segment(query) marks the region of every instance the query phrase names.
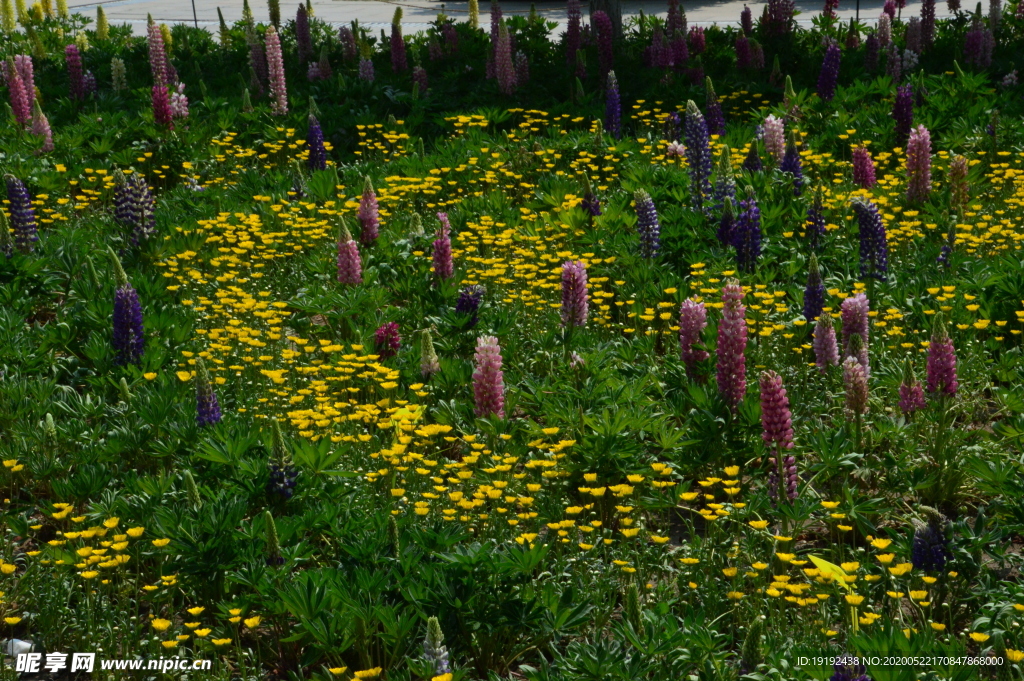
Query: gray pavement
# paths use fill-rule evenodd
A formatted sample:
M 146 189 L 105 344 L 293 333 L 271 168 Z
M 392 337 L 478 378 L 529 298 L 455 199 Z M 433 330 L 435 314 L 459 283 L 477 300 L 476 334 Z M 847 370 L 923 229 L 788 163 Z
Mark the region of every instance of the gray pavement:
M 135 34 L 145 34 L 147 16 L 151 14 L 158 23 L 194 23 L 215 31 L 217 26 L 217 9 L 218 5 L 229 23 L 241 18 L 243 0 L 194 0 L 195 15 L 190 0 L 105 0 L 90 3 L 69 0 L 71 11 L 95 16 L 96 6 L 101 3 L 111 24 L 131 23 Z M 315 17 L 336 25 L 346 24 L 355 19 L 373 29 L 389 27 L 396 5 L 403 8 L 403 27 L 406 33 L 425 30 L 441 11 L 457 20 L 464 21 L 468 16 L 468 1 L 416 0 L 313 0 Z M 737 24 L 744 5 L 743 0 L 682 0 L 690 25 Z M 665 17 L 668 1 L 622 0 L 624 17 L 637 15 L 640 11 Z M 564 1 L 550 0 L 536 3 L 538 13 L 547 19 L 559 22 L 555 35 L 563 30 L 566 22 L 566 6 Z M 824 1 L 797 0 L 798 21 L 807 23 L 821 11 Z M 860 19 L 873 24 L 881 12 L 885 0 L 861 0 Z M 501 5 L 504 14 L 528 14 L 530 7 L 529 0 L 505 0 Z M 264 0 L 250 0 L 250 5 L 258 21 L 269 21 Z M 853 0 L 842 0 L 838 15 L 846 20 L 854 16 L 857 7 Z M 282 0 L 282 16 L 294 16 L 299 0 Z M 489 25 L 490 0 L 480 0 L 481 26 Z M 920 14 L 921 2 L 909 2 L 902 12 L 905 17 Z M 756 19 L 760 14 L 765 2 L 748 2 Z M 948 16 L 944 2 L 936 9 L 939 17 Z

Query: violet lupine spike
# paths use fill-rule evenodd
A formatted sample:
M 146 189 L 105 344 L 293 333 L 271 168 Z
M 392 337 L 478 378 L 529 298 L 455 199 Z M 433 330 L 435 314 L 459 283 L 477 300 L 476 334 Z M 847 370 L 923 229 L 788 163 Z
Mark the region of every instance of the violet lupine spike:
M 384 324 L 376 330 L 374 340 L 376 353 L 382 361 L 395 356 L 401 347 L 401 341 L 399 333 L 399 325 L 395 322 L 389 322 Z
M 787 392 L 783 385 L 782 377 L 774 371 L 766 371 L 761 374 L 759 382 L 760 392 L 762 431 L 762 439 L 765 444 L 787 450 L 794 447 L 793 437 L 792 419 Z
M 899 399 L 898 404 L 899 408 L 904 415 L 910 415 L 925 408 L 926 404 L 923 387 L 915 376 L 911 362 L 908 360 L 905 365 L 903 378 L 898 390 Z
M 360 199 L 360 204 L 357 215 L 361 228 L 360 241 L 365 245 L 373 245 L 379 237 L 379 216 L 378 201 L 369 177 L 365 177 L 363 192 Z
M 563 262 L 561 282 L 562 301 L 560 314 L 562 326 L 572 328 L 585 326 L 588 318 L 588 276 L 586 266 L 583 262 L 578 260 Z
M 867 376 L 863 367 L 855 357 L 847 357 L 843 362 L 843 374 L 846 403 L 846 410 L 848 417 L 865 414 L 868 410 L 868 391 Z
M 791 137 L 790 141 L 787 145 L 783 159 L 779 166 L 780 171 L 792 176 L 793 188 L 794 196 L 799 197 L 802 193 L 804 182 L 804 178 L 801 159 L 795 143 L 795 137 Z
M 262 96 L 269 76 L 269 69 L 265 49 L 263 43 L 257 38 L 254 32 L 248 36 L 250 52 L 249 53 L 250 70 L 251 76 L 250 81 L 256 96 Z
M 907 143 L 911 131 L 913 126 L 913 92 L 912 88 L 909 84 L 898 87 L 894 104 L 892 116 L 895 122 L 895 128 L 898 147 Z
M 312 57 L 313 53 L 308 14 L 305 5 L 300 3 L 296 14 L 295 25 L 295 36 L 299 63 L 304 65 Z
M 686 156 L 689 167 L 691 200 L 695 209 L 701 212 L 705 211 L 705 198 L 711 195 L 710 177 L 711 178 L 713 162 L 710 138 L 707 125 L 703 116 L 693 101 L 688 100 L 684 124 L 686 144 Z
M 614 71 L 609 71 L 608 75 L 606 95 L 605 128 L 612 136 L 616 140 L 620 139 L 622 134 L 621 125 L 621 102 L 617 80 Z
M 591 21 L 592 26 L 597 36 L 601 81 L 604 82 L 608 72 L 614 68 L 613 38 L 613 28 L 612 21 L 604 11 L 598 10 L 592 14 Z
M 599 199 L 594 192 L 592 186 L 589 176 L 583 174 L 583 195 L 581 205 L 583 209 L 587 212 L 591 219 L 591 224 L 593 218 L 601 215 L 602 213 Z
M 820 186 L 815 191 L 814 196 L 808 208 L 805 226 L 805 230 L 812 251 L 817 252 L 820 247 L 821 241 L 827 232 L 824 208 L 823 193 Z
M 720 243 L 724 246 L 734 247 L 736 244 L 736 220 L 732 197 L 726 197 L 723 202 L 723 209 L 716 235 Z
M 853 181 L 859 187 L 866 189 L 870 189 L 874 187 L 876 183 L 876 175 L 874 162 L 867 148 L 859 146 L 854 149 L 852 157 L 853 173 Z
M 202 359 L 197 359 L 197 379 L 196 386 L 197 408 L 197 423 L 200 428 L 221 422 L 222 416 L 218 401 L 208 369 Z
M 917 17 L 910 17 L 905 33 L 905 41 L 906 49 L 916 54 L 920 54 L 922 50 L 922 31 L 920 19 Z
M 924 49 L 928 49 L 934 45 L 936 24 L 936 15 L 935 10 L 936 0 L 923 0 L 921 12 L 921 31 L 922 45 Z
M 366 82 L 372 83 L 375 78 L 375 74 L 373 62 L 368 58 L 361 58 L 358 69 L 358 74 L 360 79 Z
M 734 199 L 736 194 L 736 186 L 731 164 L 731 151 L 728 146 L 723 146 L 719 159 L 715 180 L 712 191 L 712 198 L 714 202 L 712 210 L 717 211 L 722 209 L 727 198 Z
M 154 119 L 156 124 L 169 130 L 173 129 L 173 114 L 170 103 L 169 94 L 166 86 L 162 84 L 158 84 L 151 87 L 151 97 Z
M 742 71 L 752 69 L 753 57 L 751 49 L 750 40 L 747 36 L 741 34 L 736 37 L 734 46 L 736 57 L 736 68 Z
M 137 292 L 131 285 L 117 256 L 108 248 L 114 266 L 116 287 L 112 323 L 113 330 L 112 343 L 115 353 L 115 364 L 121 366 L 129 364 L 141 364 L 144 348 L 144 330 L 142 309 Z
M 345 60 L 352 60 L 358 58 L 358 49 L 353 31 L 350 27 L 344 26 L 339 29 L 339 39 L 342 46 L 343 55 Z
M 839 6 L 839 0 L 825 0 L 825 3 L 823 11 L 823 15 L 828 18 L 832 19 L 836 19 L 836 10 Z
M 839 353 L 834 325 L 830 314 L 821 314 L 814 327 L 812 344 L 815 355 L 815 362 L 820 372 L 824 373 L 829 366 L 835 366 L 839 364 Z
M 265 40 L 265 46 L 268 70 L 269 85 L 271 100 L 271 111 L 273 115 L 280 116 L 288 113 L 288 95 L 280 39 L 275 28 L 271 26 L 266 29 Z
M 745 351 L 747 340 L 747 327 L 743 302 L 744 290 L 736 280 L 730 280 L 722 289 L 723 315 L 718 327 L 716 352 L 717 358 L 717 383 L 719 391 L 726 403 L 735 412 L 746 392 L 745 368 Z
M 680 358 L 685 363 L 688 375 L 693 376 L 697 366 L 701 362 L 709 359 L 709 353 L 700 347 L 703 343 L 703 332 L 707 325 L 707 316 L 705 304 L 691 298 L 684 301 L 681 305 L 679 315 L 679 332 Z
M 21 76 L 13 65 L 9 61 L 5 66 L 7 73 L 7 84 L 9 95 L 10 103 L 16 123 L 21 127 L 27 126 L 31 121 L 31 117 L 32 111 L 30 107 L 27 89 Z
M 418 88 L 421 95 L 425 95 L 429 88 L 428 75 L 426 70 L 422 66 L 418 65 L 413 67 L 412 72 L 412 79 Z
M 28 191 L 23 182 L 12 175 L 5 176 L 7 196 L 9 202 L 10 222 L 14 232 L 14 243 L 20 252 L 29 253 L 34 249 L 34 245 L 38 240 L 36 218 Z
M 685 29 L 675 33 L 670 42 L 669 49 L 672 65 L 678 70 L 684 68 L 689 59 L 689 53 L 685 31 Z M 683 22 L 685 27 L 685 16 Z
M 503 22 L 499 27 L 498 41 L 495 47 L 495 57 L 494 68 L 500 91 L 507 96 L 512 94 L 518 85 L 512 55 L 511 39 L 507 28 Z
M 809 259 L 808 276 L 804 294 L 803 313 L 806 322 L 812 322 L 822 315 L 826 292 L 816 256 L 812 253 Z
M 767 151 L 776 164 L 781 163 L 784 156 L 786 143 L 785 138 L 785 122 L 773 115 L 769 115 L 763 123 L 763 140 Z
M 710 77 L 706 77 L 705 81 L 706 99 L 706 113 L 705 120 L 709 134 L 721 136 L 725 134 L 726 130 L 724 115 L 719 101 Z
M 433 242 L 433 251 L 432 255 L 433 267 L 433 273 L 437 281 L 442 281 L 450 279 L 454 276 L 454 267 L 450 234 L 450 227 L 446 213 L 438 213 L 438 217 L 441 223 L 437 236 Z
M 668 10 L 666 18 L 666 31 L 669 36 L 673 36 L 678 32 L 686 33 L 686 19 L 685 12 L 679 0 L 669 0 L 668 5 Z
M 484 287 L 477 285 L 472 285 L 464 287 L 461 291 L 455 306 L 455 313 L 460 316 L 469 318 L 468 323 L 465 328 L 473 328 L 478 322 L 478 315 L 484 293 Z
M 929 130 L 924 125 L 919 125 L 911 131 L 908 142 L 906 164 L 908 177 L 907 182 L 907 197 L 909 202 L 913 204 L 920 204 L 927 200 L 931 191 L 931 142 Z
M 947 332 L 941 316 L 938 316 L 934 324 L 933 332 L 928 350 L 927 363 L 927 392 L 934 397 L 947 396 L 951 397 L 955 396 L 958 390 L 957 367 L 957 360 L 953 343 Z
M 752 12 L 749 7 L 745 3 L 743 10 L 741 11 L 740 24 L 742 32 L 746 36 L 750 36 L 753 32 L 753 27 Z
M 886 0 L 883 6 L 883 13 L 889 17 L 890 21 L 895 20 L 897 11 L 896 3 L 895 0 Z
M 494 416 L 504 419 L 504 390 L 501 349 L 497 338 L 492 336 L 480 336 L 477 342 L 474 359 L 475 369 L 473 375 L 473 384 L 476 416 L 483 418 Z
M 359 285 L 363 283 L 361 258 L 357 243 L 353 240 L 343 217 L 341 220 L 341 225 L 337 249 L 337 282 L 347 285 Z
M 853 201 L 853 207 L 859 224 L 860 258 L 860 272 L 862 280 L 871 277 L 884 282 L 887 278 L 888 266 L 888 245 L 886 229 L 884 223 L 876 205 L 872 202 L 862 199 Z
M 649 194 L 644 190 L 640 189 L 635 192 L 634 199 L 638 219 L 637 228 L 640 238 L 640 252 L 642 257 L 649 259 L 657 256 L 660 249 L 660 225 L 655 205 Z
M 838 45 L 833 42 L 827 47 L 821 68 L 818 81 L 817 90 L 819 96 L 823 101 L 830 102 L 835 94 L 838 80 L 841 58 L 841 51 Z
M 147 30 L 147 39 L 149 60 L 154 83 L 158 85 L 162 84 L 167 85 L 170 81 L 168 71 L 168 61 L 167 54 L 162 32 L 159 26 L 155 23 L 149 23 Z
M 86 96 L 86 88 L 83 68 L 80 54 L 77 45 L 73 44 L 69 44 L 65 49 L 65 60 L 70 82 L 70 96 L 72 100 L 79 101 L 83 101 Z
M 739 202 L 739 213 L 733 233 L 733 243 L 736 249 L 737 267 L 741 272 L 753 272 L 761 253 L 763 236 L 761 226 L 761 214 L 753 188 L 748 185 L 747 190 L 747 198 Z
M 873 33 L 868 35 L 865 41 L 864 69 L 869 73 L 876 73 L 878 66 L 880 47 L 879 38 Z
M 307 167 L 312 171 L 325 170 L 327 166 L 326 157 L 326 149 L 324 143 L 322 130 L 318 120 L 314 115 L 310 114 L 308 118 L 308 130 L 306 142 L 309 153 L 307 161 Z

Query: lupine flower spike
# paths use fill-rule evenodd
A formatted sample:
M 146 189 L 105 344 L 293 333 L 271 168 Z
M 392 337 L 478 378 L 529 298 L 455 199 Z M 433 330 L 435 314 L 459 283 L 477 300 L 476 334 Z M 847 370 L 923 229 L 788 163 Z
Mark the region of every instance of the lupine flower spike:
M 477 342 L 474 360 L 473 384 L 475 404 L 475 412 L 478 417 L 488 417 L 493 415 L 504 419 L 504 390 L 501 349 L 497 338 L 492 336 L 480 336 Z
M 912 362 L 908 359 L 905 364 L 902 381 L 898 389 L 899 397 L 899 401 L 898 405 L 901 411 L 905 415 L 910 415 L 925 408 L 926 405 L 923 388 L 915 375 Z
M 687 104 L 685 120 L 686 158 L 689 166 L 691 203 L 696 211 L 703 211 L 705 207 L 705 197 L 709 196 L 711 192 L 710 180 L 712 172 L 713 160 L 708 127 L 703 116 L 693 101 L 689 100 Z
M 841 307 L 843 358 L 854 356 L 863 366 L 866 378 L 869 371 L 867 363 L 867 350 L 869 343 L 869 301 L 865 293 L 859 293 L 843 300 Z M 854 337 L 859 337 L 861 350 L 854 348 Z
M 34 244 L 38 241 L 36 217 L 28 191 L 23 182 L 12 175 L 5 176 L 11 226 L 14 231 L 14 241 L 19 251 L 29 254 L 34 248 Z
M 221 421 L 222 416 L 218 401 L 209 372 L 203 360 L 199 357 L 196 361 L 197 372 L 196 376 L 197 402 L 197 424 L 201 427 L 217 424 Z
M 825 300 L 825 289 L 819 268 L 817 257 L 812 253 L 809 259 L 807 284 L 805 288 L 803 312 L 806 321 L 811 322 L 821 316 Z
M 572 328 L 585 326 L 588 318 L 588 279 L 586 265 L 581 261 L 566 261 L 562 267 L 562 291 L 561 322 L 563 327 Z
M 746 390 L 745 371 L 745 349 L 747 341 L 747 327 L 743 302 L 744 290 L 736 280 L 729 280 L 722 290 L 722 318 L 718 325 L 717 362 L 717 382 L 720 394 L 734 412 L 743 398 Z
M 876 183 L 875 165 L 869 151 L 864 146 L 859 146 L 854 149 L 852 158 L 853 164 L 853 181 L 860 187 L 866 189 L 870 189 L 874 187 Z
M 113 345 L 115 352 L 115 365 L 141 364 L 144 348 L 144 334 L 142 309 L 137 292 L 131 285 L 121 264 L 115 253 L 108 248 L 114 267 L 116 288 L 115 292 L 113 316 Z
M 605 127 L 612 136 L 616 140 L 621 138 L 621 103 L 619 93 L 618 83 L 614 71 L 609 71 L 607 80 L 606 101 Z
M 394 322 L 389 322 L 384 324 L 375 331 L 375 350 L 381 360 L 385 360 L 395 356 L 401 347 L 401 341 L 399 333 L 399 325 Z
M 739 202 L 739 212 L 733 234 L 733 243 L 735 247 L 738 269 L 743 272 L 753 272 L 760 257 L 762 246 L 761 214 L 754 188 L 748 185 L 746 193 L 747 198 Z
M 681 304 L 679 316 L 679 339 L 681 360 L 685 363 L 688 375 L 693 377 L 698 364 L 709 358 L 709 353 L 701 347 L 703 343 L 703 332 L 707 325 L 707 315 L 704 303 L 690 297 Z
M 308 118 L 308 131 L 306 141 L 309 154 L 307 161 L 307 167 L 312 171 L 325 170 L 327 166 L 326 159 L 326 149 L 324 143 L 322 130 L 318 120 L 312 113 Z
M 928 350 L 927 363 L 927 392 L 935 398 L 945 396 L 952 397 L 956 395 L 959 384 L 957 378 L 957 360 L 953 343 L 946 330 L 944 322 L 939 312 L 934 322 L 933 332 Z
M 421 330 L 421 361 L 420 366 L 421 374 L 424 379 L 428 379 L 435 373 L 440 372 L 440 367 L 439 360 L 434 347 L 431 333 L 429 328 Z
M 909 202 L 916 204 L 926 201 L 931 191 L 931 145 L 930 134 L 926 126 L 920 125 L 911 131 L 907 148 L 907 197 Z
M 450 232 L 450 224 L 446 213 L 440 212 L 437 215 L 440 225 L 436 237 L 433 243 L 433 272 L 437 281 L 442 281 L 450 279 L 454 276 L 454 268 Z
M 345 218 L 340 216 L 340 232 L 337 247 L 337 279 L 339 283 L 350 285 L 358 285 L 363 283 L 361 257 L 357 243 L 353 240 L 346 223 Z
M 375 243 L 379 235 L 379 214 L 377 198 L 369 177 L 365 177 L 363 190 L 358 211 L 358 217 L 361 228 L 360 242 L 366 245 L 371 245 Z
M 641 189 L 635 192 L 634 199 L 638 219 L 637 227 L 640 238 L 640 250 L 641 256 L 648 259 L 656 257 L 660 249 L 660 226 L 657 211 L 653 201 L 648 193 Z
M 840 363 L 836 335 L 831 314 L 823 314 L 818 317 L 813 334 L 813 348 L 815 355 L 815 362 L 820 372 L 824 373 L 829 366 L 836 366 Z
M 273 115 L 280 116 L 288 113 L 288 98 L 283 59 L 280 41 L 277 30 L 271 26 L 266 29 L 265 44 L 271 100 L 271 111 Z

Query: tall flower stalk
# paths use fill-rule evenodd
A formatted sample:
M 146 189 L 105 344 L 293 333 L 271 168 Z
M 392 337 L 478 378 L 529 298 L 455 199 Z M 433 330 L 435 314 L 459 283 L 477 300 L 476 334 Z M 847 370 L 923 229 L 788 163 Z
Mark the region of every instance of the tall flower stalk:
M 24 184 L 20 179 L 8 174 L 5 178 L 11 225 L 14 231 L 14 242 L 18 250 L 24 253 L 30 253 L 38 240 L 36 217 L 28 191 Z
M 910 132 L 907 150 L 907 200 L 913 204 L 920 204 L 927 200 L 930 194 L 932 186 L 931 177 L 931 142 L 929 130 L 923 125 L 919 125 Z
M 361 229 L 360 240 L 362 244 L 369 246 L 375 243 L 379 235 L 379 215 L 378 202 L 370 179 L 367 175 L 364 179 L 364 186 L 357 215 Z
M 437 215 L 440 225 L 437 232 L 437 236 L 433 242 L 433 273 L 438 282 L 450 279 L 454 276 L 454 267 L 450 231 L 450 223 L 446 213 L 440 212 Z
M 222 414 L 209 372 L 203 360 L 199 357 L 196 361 L 197 370 L 196 381 L 197 415 L 197 423 L 199 427 L 210 426 L 219 423 L 222 418 Z
M 277 30 L 272 26 L 267 28 L 265 36 L 265 45 L 271 101 L 271 113 L 276 116 L 282 116 L 288 114 L 288 96 L 281 45 Z
M 839 362 L 839 354 L 836 335 L 831 315 L 823 314 L 818 317 L 813 333 L 813 341 L 812 346 L 814 351 L 816 367 L 824 374 L 829 366 L 837 366 Z
M 644 190 L 640 189 L 635 192 L 634 198 L 638 220 L 637 227 L 640 238 L 640 252 L 642 257 L 649 259 L 656 257 L 660 249 L 660 225 L 656 208 L 650 195 Z
M 112 250 L 108 250 L 113 262 L 116 284 L 112 324 L 113 328 L 113 345 L 115 353 L 115 365 L 140 364 L 144 350 L 144 333 L 142 309 L 137 292 L 131 285 L 119 260 Z
M 747 340 L 747 327 L 743 302 L 744 290 L 736 280 L 729 280 L 722 290 L 723 315 L 718 327 L 717 358 L 717 382 L 719 391 L 727 405 L 734 413 L 745 395 L 746 387 L 745 364 L 745 351 Z
M 709 353 L 701 347 L 703 343 L 703 332 L 707 325 L 707 315 L 704 303 L 690 297 L 681 304 L 679 315 L 679 335 L 680 357 L 686 366 L 688 375 L 693 379 L 698 364 L 709 358 Z
M 874 279 L 880 281 L 886 281 L 888 270 L 888 242 L 886 228 L 876 205 L 872 202 L 858 197 L 852 204 L 859 226 L 860 256 L 860 274 L 862 279 Z
M 562 300 L 560 313 L 562 326 L 571 329 L 585 326 L 588 318 L 588 276 L 586 266 L 584 262 L 578 260 L 563 262 L 561 280 L 561 286 Z
M 688 100 L 684 124 L 686 143 L 686 156 L 689 167 L 691 201 L 695 210 L 703 212 L 705 208 L 705 197 L 710 196 L 711 191 L 710 180 L 712 172 L 713 160 L 708 127 L 703 116 L 693 101 Z
M 504 388 L 501 349 L 497 338 L 492 336 L 480 336 L 477 342 L 474 359 L 473 385 L 476 416 L 483 418 L 493 416 L 504 419 Z
M 352 238 L 343 215 L 340 219 L 339 239 L 337 245 L 337 281 L 342 284 L 353 286 L 362 284 L 363 280 L 362 273 L 362 263 L 358 245 Z

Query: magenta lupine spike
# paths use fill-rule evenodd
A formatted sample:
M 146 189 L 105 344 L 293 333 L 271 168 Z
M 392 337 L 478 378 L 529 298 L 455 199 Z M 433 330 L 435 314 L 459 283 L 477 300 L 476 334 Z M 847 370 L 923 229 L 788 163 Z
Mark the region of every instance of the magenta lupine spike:
M 847 358 L 851 354 L 850 349 L 852 336 L 856 335 L 860 336 L 865 348 L 869 345 L 869 321 L 870 303 L 865 293 L 859 293 L 842 301 L 841 309 L 843 356 Z
M 903 378 L 898 390 L 899 398 L 898 406 L 904 415 L 910 415 L 925 408 L 926 404 L 923 388 L 915 376 L 911 362 L 908 360 L 905 366 Z
M 360 241 L 365 245 L 371 245 L 375 243 L 379 235 L 379 216 L 378 201 L 369 177 L 365 177 L 363 190 L 357 215 L 361 228 Z
M 501 349 L 497 338 L 492 336 L 480 336 L 477 342 L 474 360 L 475 369 L 473 374 L 475 407 L 475 412 L 478 417 L 487 417 L 494 415 L 500 418 L 504 418 L 504 390 Z
M 684 301 L 681 305 L 679 315 L 679 333 L 680 355 L 681 359 L 686 365 L 688 374 L 693 375 L 698 363 L 707 360 L 710 354 L 700 347 L 695 347 L 703 344 L 703 332 L 707 325 L 706 306 L 702 303 L 691 298 Z
M 384 324 L 375 331 L 375 350 L 381 360 L 387 360 L 396 355 L 401 346 L 401 341 L 399 333 L 399 325 L 395 322 L 389 322 Z
M 956 366 L 957 360 L 953 343 L 947 332 L 943 322 L 940 317 L 936 322 L 928 349 L 927 364 L 927 390 L 930 395 L 937 397 L 944 395 L 952 397 L 956 395 L 958 389 L 957 370 Z
M 375 78 L 375 72 L 373 62 L 367 58 L 361 58 L 359 64 L 358 71 L 358 75 L 360 79 L 366 82 L 372 83 Z
M 510 38 L 507 27 L 502 23 L 499 27 L 498 39 L 495 48 L 495 74 L 501 93 L 509 96 L 515 91 L 517 84 L 516 71 L 513 63 Z
M 813 347 L 817 368 L 823 373 L 831 366 L 839 365 L 839 354 L 835 330 L 831 316 L 827 313 L 823 313 L 817 320 L 813 334 Z
M 843 363 L 843 373 L 846 402 L 846 409 L 848 416 L 864 415 L 868 410 L 868 388 L 867 379 L 864 369 L 855 357 L 847 357 Z
M 313 55 L 312 41 L 310 32 L 309 19 L 308 13 L 305 5 L 300 3 L 297 12 L 295 22 L 295 33 L 299 64 L 305 64 Z
M 288 113 L 288 97 L 280 38 L 275 28 L 271 26 L 267 28 L 265 39 L 265 45 L 269 77 L 269 84 L 271 100 L 271 111 L 273 115 L 284 115 Z
M 792 420 L 787 393 L 780 375 L 773 371 L 766 371 L 761 374 L 759 383 L 760 393 L 762 429 L 762 440 L 769 446 L 775 445 L 780 449 L 790 449 L 794 446 L 793 437 Z
M 16 69 L 22 80 L 27 98 L 28 98 L 30 107 L 36 98 L 36 94 L 34 78 L 34 69 L 32 57 L 28 55 L 23 54 L 14 56 L 14 64 Z
M 408 67 L 405 42 L 402 32 L 400 21 L 400 16 L 396 14 L 396 20 L 392 22 L 391 41 L 391 55 L 392 69 L 394 73 L 404 72 Z
M 969 199 L 968 168 L 968 163 L 965 157 L 961 155 L 957 155 L 951 160 L 947 176 L 948 184 L 950 188 L 950 202 L 953 209 L 958 212 L 962 210 L 966 205 Z
M 167 84 L 170 82 L 168 70 L 168 63 L 165 45 L 160 27 L 154 21 L 148 25 L 147 33 L 148 53 L 154 84 Z
M 561 317 L 562 327 L 581 327 L 586 325 L 588 316 L 588 276 L 586 266 L 583 261 L 566 261 L 562 267 L 562 294 Z
M 854 149 L 852 158 L 853 164 L 853 182 L 862 188 L 869 189 L 874 187 L 876 183 L 876 176 L 874 162 L 868 150 L 861 145 Z
M 450 234 L 450 225 L 446 213 L 438 213 L 437 216 L 441 224 L 433 244 L 433 273 L 438 281 L 450 280 L 454 275 L 454 267 Z
M 606 82 L 608 72 L 614 68 L 613 40 L 613 25 L 611 20 L 604 11 L 598 10 L 592 14 L 591 22 L 593 29 L 597 35 L 597 39 L 600 68 L 600 82 Z
M 743 302 L 744 290 L 736 280 L 731 280 L 722 290 L 723 315 L 718 327 L 717 362 L 717 380 L 719 391 L 725 401 L 734 412 L 746 393 L 745 367 L 745 349 L 747 341 L 747 327 Z
M 73 44 L 69 44 L 65 49 L 65 60 L 70 82 L 70 95 L 72 100 L 83 101 L 86 96 L 86 91 L 85 78 L 80 54 L 77 45 Z
M 47 153 L 54 150 L 54 146 L 51 128 L 47 118 L 42 110 L 38 100 L 35 100 L 34 104 L 32 128 L 32 134 L 38 137 L 42 138 L 43 143 L 37 153 Z
M 763 125 L 763 136 L 765 147 L 774 160 L 776 164 L 781 163 L 785 153 L 785 124 L 783 120 L 775 117 L 774 115 L 769 115 Z
M 359 285 L 363 283 L 361 255 L 357 246 L 343 220 L 337 247 L 337 279 L 339 283 L 350 285 Z
M 170 103 L 167 87 L 162 84 L 158 84 L 151 87 L 151 98 L 155 123 L 169 129 L 173 129 L 173 114 Z
M 920 125 L 911 131 L 907 149 L 907 197 L 910 202 L 916 204 L 921 203 L 927 200 L 932 188 L 931 177 L 931 147 L 930 134 L 926 126 Z
M 891 40 L 892 31 L 891 24 L 891 19 L 888 13 L 883 12 L 880 16 L 878 21 L 876 34 L 877 34 L 879 43 L 881 47 L 887 47 Z
M 11 106 L 15 119 L 19 126 L 27 126 L 31 119 L 31 111 L 29 99 L 23 79 L 14 66 L 9 62 L 5 66 L 7 73 L 7 84 Z

